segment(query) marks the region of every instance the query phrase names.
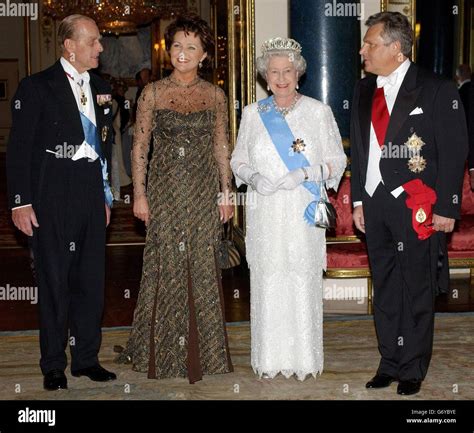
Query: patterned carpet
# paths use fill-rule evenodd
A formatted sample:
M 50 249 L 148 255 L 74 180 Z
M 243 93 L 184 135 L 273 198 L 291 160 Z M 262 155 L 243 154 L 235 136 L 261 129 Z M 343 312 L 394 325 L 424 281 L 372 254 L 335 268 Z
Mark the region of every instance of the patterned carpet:
M 42 390 L 42 377 L 38 366 L 39 352 L 37 335 L 33 333 L 0 333 L 0 384 L 0 400 L 34 400 L 38 399 L 61 400 L 180 400 L 188 399 L 253 400 L 289 399 L 330 400 L 474 400 L 474 385 L 472 381 L 472 372 L 474 368 L 474 314 L 438 314 L 436 320 L 433 358 L 428 376 L 419 394 L 411 397 L 401 397 L 396 394 L 396 383 L 383 390 L 367 390 L 364 385 L 376 370 L 379 357 L 377 352 L 375 333 L 372 320 L 367 318 L 345 320 L 329 318 L 324 321 L 325 365 L 323 374 L 316 379 L 310 378 L 301 383 L 294 378 L 286 379 L 280 375 L 273 380 L 257 379 L 250 366 L 250 335 L 248 323 L 228 324 L 229 341 L 235 372 L 227 375 L 205 376 L 203 380 L 191 386 L 185 379 L 150 380 L 143 374 L 132 371 L 129 365 L 117 365 L 112 362 L 115 355 L 112 347 L 125 344 L 128 334 L 128 329 L 109 329 L 104 331 L 101 355 L 101 361 L 105 367 L 116 372 L 119 378 L 114 382 L 104 384 L 91 382 L 88 378 L 72 378 L 67 371 L 70 389 L 56 392 L 47 392 Z

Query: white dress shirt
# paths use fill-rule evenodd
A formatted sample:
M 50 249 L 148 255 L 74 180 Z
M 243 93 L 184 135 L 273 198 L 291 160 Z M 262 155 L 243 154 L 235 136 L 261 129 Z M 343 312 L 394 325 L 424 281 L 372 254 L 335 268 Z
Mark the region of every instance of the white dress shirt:
M 380 163 L 382 152 L 372 123 L 371 122 L 370 132 L 369 155 L 365 188 L 367 193 L 371 198 L 380 182 L 384 182 L 380 171 Z M 407 58 L 397 69 L 387 76 L 377 76 L 377 88 L 383 87 L 388 111 L 391 116 L 391 114 L 400 88 L 411 63 Z M 398 197 L 403 191 L 403 187 L 401 186 L 391 192 L 394 197 Z M 352 203 L 354 207 L 361 205 L 362 201 Z
M 68 80 L 75 97 L 79 111 L 85 115 L 95 125 L 97 125 L 92 93 L 90 85 L 90 74 L 86 71 L 81 74 L 63 57 L 61 57 L 60 61 L 63 68 L 68 75 Z M 72 158 L 73 161 L 83 158 L 88 158 L 93 161 L 99 157 L 99 156 L 91 146 L 84 140 L 83 142 Z M 82 88 L 87 100 L 85 106 L 81 102 L 81 85 L 82 82 Z

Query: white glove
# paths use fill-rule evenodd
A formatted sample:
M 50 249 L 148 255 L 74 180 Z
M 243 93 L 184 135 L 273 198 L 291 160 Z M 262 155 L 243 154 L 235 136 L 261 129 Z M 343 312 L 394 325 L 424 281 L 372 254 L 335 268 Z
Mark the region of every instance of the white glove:
M 309 166 L 291 171 L 281 178 L 279 180 L 276 184 L 278 189 L 289 190 L 293 190 L 302 183 L 306 181 L 311 182 L 319 182 L 322 180 L 327 180 L 330 176 L 330 169 L 326 164 L 322 164 L 323 170 L 323 175 L 321 180 L 321 165 L 317 164 L 319 165 Z M 307 174 L 307 179 L 304 178 Z
M 330 178 L 331 172 L 331 168 L 329 164 L 323 163 L 322 165 L 318 164 L 313 166 L 305 167 L 305 169 L 308 175 L 308 177 L 307 181 L 314 182 L 318 182 L 325 181 Z M 321 165 L 323 169 L 322 178 L 321 177 Z
M 295 170 L 291 171 L 277 181 L 276 186 L 278 189 L 287 190 L 293 190 L 303 182 L 305 178 L 305 172 L 300 168 Z
M 276 186 L 271 183 L 267 178 L 260 174 L 247 164 L 241 164 L 236 171 L 236 175 L 260 194 L 265 195 L 270 195 L 277 191 Z
M 252 186 L 259 194 L 264 195 L 266 196 L 271 195 L 276 192 L 278 188 L 272 183 L 264 176 L 258 173 L 253 177 L 253 182 Z

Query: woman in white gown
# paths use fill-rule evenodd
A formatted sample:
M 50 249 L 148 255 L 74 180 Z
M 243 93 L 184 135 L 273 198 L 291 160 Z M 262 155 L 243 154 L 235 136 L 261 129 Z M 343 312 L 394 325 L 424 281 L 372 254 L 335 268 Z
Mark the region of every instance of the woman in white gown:
M 325 230 L 314 225 L 314 210 L 321 178 L 328 188 L 337 188 L 346 165 L 346 157 L 343 150 L 340 135 L 330 107 L 314 99 L 297 93 L 298 79 L 305 73 L 306 63 L 301 54 L 301 46 L 292 39 L 275 38 L 264 43 L 261 56 L 257 60 L 258 71 L 266 80 L 273 96 L 245 107 L 231 164 L 238 184 L 248 183 L 246 214 L 246 249 L 251 281 L 251 364 L 255 373 L 262 377 L 272 378 L 281 373 L 287 378 L 295 374 L 300 381 L 310 374 L 315 376 L 323 371 L 322 310 L 322 275 L 326 265 Z

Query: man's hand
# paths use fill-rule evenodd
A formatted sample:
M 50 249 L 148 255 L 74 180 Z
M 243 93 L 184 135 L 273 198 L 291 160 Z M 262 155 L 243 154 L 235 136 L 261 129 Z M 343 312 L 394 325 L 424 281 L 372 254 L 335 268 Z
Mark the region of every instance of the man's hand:
M 134 200 L 133 209 L 134 216 L 143 221 L 144 221 L 146 226 L 147 226 L 149 221 L 150 215 L 148 204 L 146 196 L 141 196 L 139 197 L 138 197 Z
M 106 204 L 105 205 L 106 221 L 106 226 L 107 228 L 110 222 L 111 211 L 110 207 Z
M 469 172 L 470 178 L 470 182 L 471 190 L 474 191 L 474 170 L 470 170 Z
M 15 226 L 21 231 L 25 234 L 29 236 L 33 236 L 33 230 L 32 225 L 37 228 L 39 227 L 35 213 L 31 205 L 12 210 L 12 220 Z
M 433 227 L 435 231 L 437 231 L 449 233 L 453 231 L 455 222 L 455 219 L 443 217 L 435 214 L 433 214 Z
M 354 208 L 353 213 L 353 220 L 356 227 L 360 231 L 365 234 L 365 221 L 363 211 L 363 207 L 364 206 L 360 205 Z

